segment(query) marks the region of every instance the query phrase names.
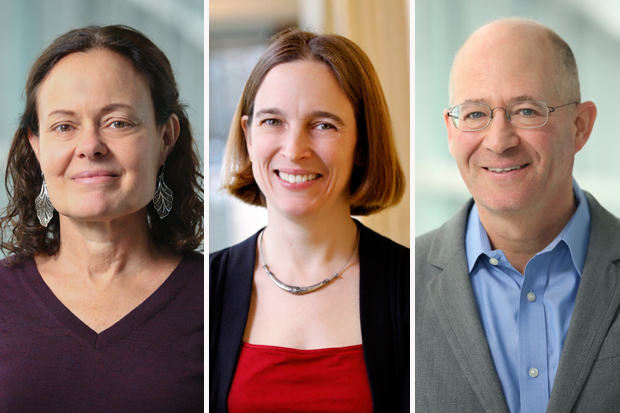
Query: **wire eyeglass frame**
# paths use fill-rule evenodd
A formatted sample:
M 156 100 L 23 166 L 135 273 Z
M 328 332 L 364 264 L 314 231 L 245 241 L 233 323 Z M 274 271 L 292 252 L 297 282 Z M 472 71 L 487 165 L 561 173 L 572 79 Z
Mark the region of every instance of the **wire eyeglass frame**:
M 446 115 L 452 118 L 452 122 L 457 129 L 466 132 L 476 132 L 487 128 L 491 123 L 493 119 L 495 109 L 503 109 L 507 121 L 513 126 L 520 129 L 533 129 L 545 126 L 548 122 L 550 113 L 554 113 L 556 109 L 574 104 L 580 104 L 576 101 L 553 107 L 549 106 L 546 102 L 542 101 L 531 100 L 529 101 L 519 101 L 510 103 L 506 108 L 500 107 L 491 108 L 488 104 L 480 102 L 467 103 L 458 105 L 451 108 L 447 109 Z M 542 104 L 546 109 L 546 120 L 542 124 L 534 126 L 518 126 L 513 123 L 512 118 L 509 114 L 509 109 L 520 104 L 528 104 L 526 103 Z M 458 126 L 459 120 L 458 115 L 455 116 L 454 112 L 458 113 L 462 107 L 468 105 L 475 105 L 486 106 L 489 110 L 489 115 L 487 124 L 481 128 L 463 129 Z

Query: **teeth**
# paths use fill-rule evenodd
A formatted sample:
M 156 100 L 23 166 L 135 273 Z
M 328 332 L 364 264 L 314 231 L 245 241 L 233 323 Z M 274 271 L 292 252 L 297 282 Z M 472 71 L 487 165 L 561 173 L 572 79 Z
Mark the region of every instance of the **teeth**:
M 290 183 L 299 183 L 313 180 L 317 178 L 318 174 L 301 175 L 297 175 L 289 174 L 279 171 L 279 177 L 283 180 Z
M 513 166 L 515 167 L 501 168 L 496 168 L 490 167 L 486 168 L 490 171 L 495 172 L 507 172 L 512 170 L 516 170 L 522 168 L 522 166 Z

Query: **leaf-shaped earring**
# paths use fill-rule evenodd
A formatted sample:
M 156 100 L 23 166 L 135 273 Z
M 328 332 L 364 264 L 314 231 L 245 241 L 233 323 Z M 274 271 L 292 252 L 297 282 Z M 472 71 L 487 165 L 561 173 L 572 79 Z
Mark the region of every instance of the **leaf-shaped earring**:
M 43 179 L 42 182 L 41 192 L 37 197 L 35 201 L 35 207 L 37 212 L 37 216 L 41 224 L 46 228 L 53 216 L 54 208 L 48 195 L 46 182 L 43 173 L 41 175 Z
M 164 218 L 168 215 L 172 208 L 173 198 L 173 192 L 168 188 L 164 182 L 164 170 L 165 164 L 159 169 L 156 181 L 156 187 L 153 199 L 154 206 L 159 215 L 160 219 Z

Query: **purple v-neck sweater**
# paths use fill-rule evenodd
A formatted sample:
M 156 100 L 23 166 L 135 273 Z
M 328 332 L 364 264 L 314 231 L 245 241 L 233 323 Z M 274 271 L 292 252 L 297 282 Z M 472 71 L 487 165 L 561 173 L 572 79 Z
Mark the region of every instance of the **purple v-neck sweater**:
M 60 302 L 44 282 L 31 259 L 16 267 L 0 266 L 0 412 L 190 412 L 203 410 L 204 388 L 203 350 L 204 342 L 204 255 L 196 253 L 188 253 L 166 281 L 146 300 L 122 319 L 106 330 L 97 334 L 81 321 Z

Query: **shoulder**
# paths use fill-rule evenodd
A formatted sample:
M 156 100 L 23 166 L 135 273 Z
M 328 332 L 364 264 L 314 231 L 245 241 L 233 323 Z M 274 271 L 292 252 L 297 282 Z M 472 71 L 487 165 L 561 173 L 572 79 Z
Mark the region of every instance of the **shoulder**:
M 586 258 L 586 262 L 604 256 L 612 262 L 616 262 L 620 260 L 620 220 L 608 211 L 602 206 L 598 202 L 592 195 L 584 191 L 589 204 L 591 220 L 590 236 Z
M 586 191 L 583 191 L 586 196 L 590 210 L 591 220 L 592 221 L 591 232 L 606 232 L 602 230 L 606 230 L 615 238 L 620 232 L 620 220 L 600 205 L 596 198 Z
M 465 237 L 469 212 L 473 204 L 473 200 L 469 199 L 454 216 L 440 227 L 434 230 L 419 236 L 415 240 L 415 261 L 416 293 L 418 293 L 418 288 L 434 278 L 435 274 L 452 264 L 458 264 L 459 268 L 466 264 L 465 243 Z
M 406 260 L 407 264 L 409 263 L 410 249 L 400 244 L 399 244 L 356 221 L 357 224 L 360 231 L 360 255 L 363 248 L 367 252 L 373 255 L 381 255 L 382 259 L 387 254 L 391 257 L 396 259 L 400 262 Z
M 415 248 L 416 260 L 425 260 L 427 256 L 434 239 L 436 238 L 438 231 L 439 233 L 439 228 L 436 229 L 419 236 L 415 237 Z
M 12 255 L 0 261 L 0 301 L 4 301 L 8 294 L 11 300 L 15 300 L 15 296 L 34 279 L 38 276 L 38 271 L 34 260 L 30 257 L 23 256 L 17 257 Z
M 379 284 L 385 287 L 390 285 L 398 291 L 404 291 L 409 292 L 409 283 L 411 265 L 410 256 L 410 249 L 376 232 L 356 221 L 360 232 L 359 254 L 360 264 L 360 272 L 364 281 L 366 286 L 374 285 L 372 288 L 379 288 Z
M 209 254 L 209 270 L 210 274 L 226 271 L 228 264 L 242 260 L 247 260 L 250 255 L 252 256 L 252 262 L 255 252 L 257 239 L 262 229 L 245 240 L 235 245 Z
M 184 256 L 181 263 L 193 269 L 201 269 L 204 273 L 204 256 L 201 252 L 195 251 L 188 251 Z
M 437 257 L 437 251 L 443 250 L 446 240 L 450 240 L 456 238 L 458 235 L 452 230 L 444 228 L 447 224 L 447 223 L 441 227 L 419 236 L 415 238 L 415 270 L 416 278 L 419 279 L 425 274 L 430 263 L 434 261 L 433 257 Z
M 263 229 L 240 243 L 222 250 L 214 252 L 209 254 L 209 274 L 210 292 L 213 294 L 222 289 L 226 282 L 230 282 L 229 278 L 229 274 L 236 274 L 238 278 L 244 278 L 243 275 L 251 276 L 254 269 L 257 237 Z
M 443 253 L 441 254 L 451 253 L 457 250 L 464 248 L 464 243 L 468 217 L 471 209 L 474 204 L 473 199 L 470 199 L 457 211 L 455 215 L 446 222 L 440 227 L 434 230 L 419 236 L 415 238 L 416 260 L 427 261 L 429 258 L 429 254 L 434 254 Z
M 22 254 L 12 254 L 0 260 L 0 268 L 6 268 L 23 267 L 28 261 L 33 261 L 32 257 Z
M 0 260 L 0 277 L 13 276 L 22 273 L 25 271 L 37 270 L 36 269 L 33 258 L 19 255 L 12 255 L 8 257 Z
M 183 257 L 177 268 L 178 272 L 186 278 L 188 283 L 194 286 L 193 288 L 200 288 L 202 293 L 204 290 L 204 256 L 202 253 L 195 251 L 188 251 Z

